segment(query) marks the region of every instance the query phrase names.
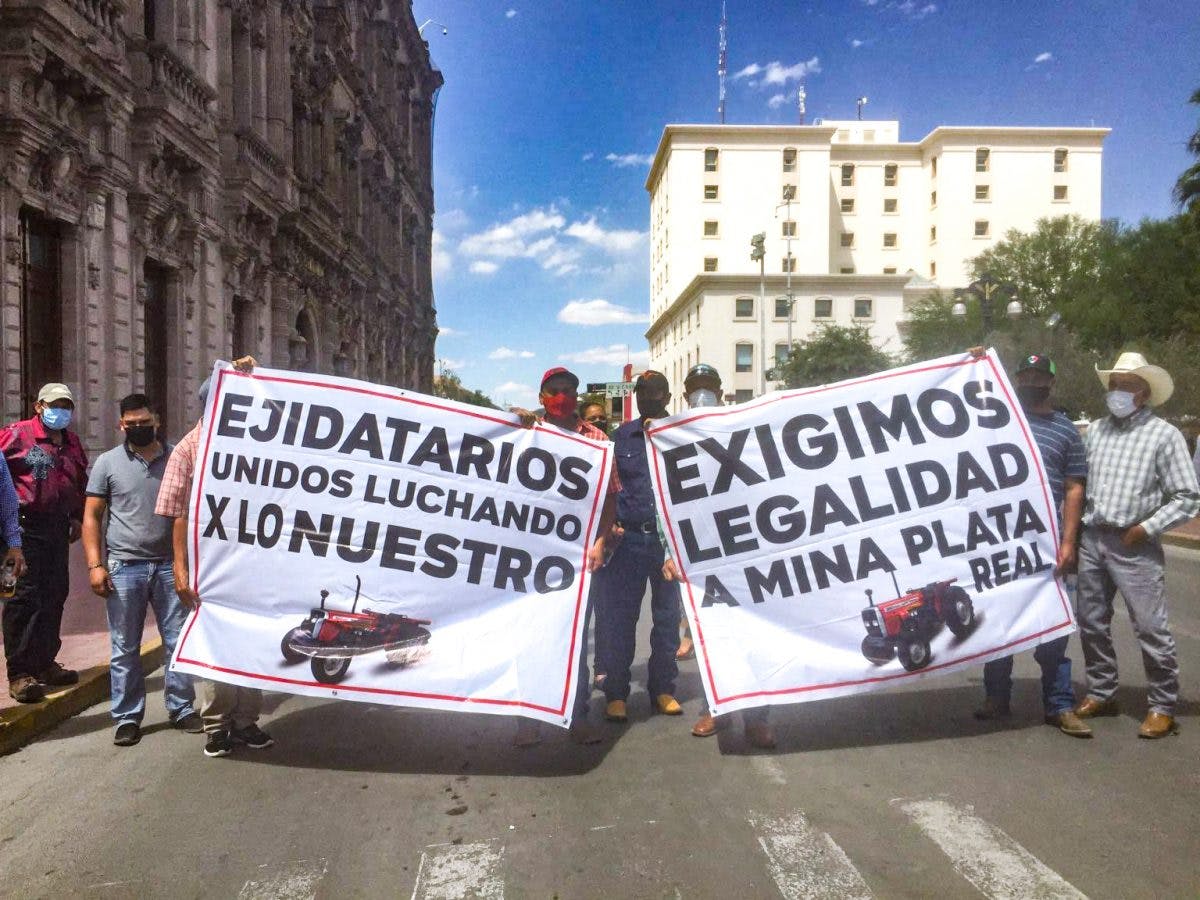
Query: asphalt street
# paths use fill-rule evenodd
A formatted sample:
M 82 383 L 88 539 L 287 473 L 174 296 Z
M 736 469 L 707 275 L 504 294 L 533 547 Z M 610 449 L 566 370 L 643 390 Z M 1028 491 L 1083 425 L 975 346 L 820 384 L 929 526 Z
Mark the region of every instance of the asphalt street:
M 694 739 L 687 731 L 703 704 L 694 662 L 684 664 L 680 693 L 684 718 L 651 717 L 644 693 L 633 696 L 629 726 L 606 726 L 607 742 L 596 748 L 577 748 L 556 728 L 533 750 L 513 749 L 514 721 L 273 695 L 262 723 L 278 741 L 274 748 L 213 760 L 202 757 L 202 737 L 169 730 L 161 709 L 161 675 L 151 679 L 149 731 L 136 748 L 114 748 L 106 705 L 93 707 L 0 764 L 0 894 L 6 897 L 435 898 L 466 897 L 996 897 L 1188 898 L 1200 895 L 1200 551 L 1169 548 L 1168 581 L 1183 676 L 1182 735 L 1150 743 L 1135 737 L 1146 703 L 1140 656 L 1122 608 L 1116 629 L 1124 682 L 1119 697 L 1125 714 L 1095 722 L 1095 740 L 1073 740 L 1042 724 L 1036 669 L 1029 654 L 1017 659 L 1014 717 L 1002 726 L 977 722 L 970 716 L 982 693 L 979 671 L 932 678 L 903 690 L 780 708 L 773 713 L 780 746 L 774 753 L 749 750 L 736 720 L 714 739 Z M 1072 639 L 1077 689 L 1083 680 L 1078 644 Z M 601 699 L 595 695 L 591 719 L 600 720 Z

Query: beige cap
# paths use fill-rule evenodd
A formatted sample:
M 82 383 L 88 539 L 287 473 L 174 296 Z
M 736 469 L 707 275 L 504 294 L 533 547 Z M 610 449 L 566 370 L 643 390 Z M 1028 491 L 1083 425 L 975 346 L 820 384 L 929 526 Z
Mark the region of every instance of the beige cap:
M 60 383 L 49 383 L 42 386 L 37 397 L 37 402 L 50 403 L 55 401 L 64 399 L 69 401 L 74 405 L 74 398 L 70 389 L 67 385 Z

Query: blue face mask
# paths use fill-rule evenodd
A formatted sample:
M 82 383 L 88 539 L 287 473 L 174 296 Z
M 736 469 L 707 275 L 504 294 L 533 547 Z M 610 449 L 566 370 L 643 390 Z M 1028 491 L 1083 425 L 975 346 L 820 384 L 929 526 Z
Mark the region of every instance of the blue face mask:
M 1112 390 L 1106 394 L 1106 405 L 1112 415 L 1118 418 L 1123 419 L 1133 414 L 1137 408 L 1134 394 L 1128 391 Z
M 72 419 L 72 409 L 48 407 L 44 409 L 41 415 L 42 420 L 46 428 L 53 430 L 62 430 L 69 426 Z

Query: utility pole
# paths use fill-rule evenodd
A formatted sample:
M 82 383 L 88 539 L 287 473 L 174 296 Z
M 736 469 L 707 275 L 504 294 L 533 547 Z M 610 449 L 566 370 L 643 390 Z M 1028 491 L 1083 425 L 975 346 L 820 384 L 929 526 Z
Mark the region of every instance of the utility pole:
M 726 84 L 727 62 L 727 20 L 725 4 L 722 1 L 722 12 L 719 30 L 719 52 L 718 61 L 719 95 L 718 111 L 720 124 L 725 125 Z
M 760 347 L 760 357 L 758 361 L 760 389 L 760 396 L 766 394 L 766 327 L 765 304 L 765 232 L 760 232 L 752 236 L 751 241 L 752 248 L 751 259 L 760 262 L 760 294 L 759 301 Z
M 793 343 L 792 320 L 793 316 L 794 298 L 792 290 L 792 278 L 793 260 L 791 248 L 794 235 L 795 224 L 790 211 L 790 206 L 795 194 L 795 188 L 792 184 L 784 188 L 784 202 L 776 206 L 776 218 L 781 207 L 786 208 L 786 216 L 787 228 L 785 236 L 787 252 L 785 265 L 786 271 L 787 319 L 787 353 L 789 360 L 792 351 Z

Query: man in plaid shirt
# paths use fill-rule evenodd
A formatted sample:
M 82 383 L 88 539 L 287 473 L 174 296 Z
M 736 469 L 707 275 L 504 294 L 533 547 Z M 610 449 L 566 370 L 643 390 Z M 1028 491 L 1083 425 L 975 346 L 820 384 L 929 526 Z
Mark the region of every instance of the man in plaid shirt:
M 1123 353 L 1112 370 L 1098 370 L 1110 415 L 1091 423 L 1085 438 L 1088 474 L 1079 561 L 1077 612 L 1088 679 L 1088 695 L 1075 711 L 1082 718 L 1117 715 L 1117 664 L 1111 634 L 1114 594 L 1120 590 L 1139 639 L 1149 686 L 1149 711 L 1139 730 L 1139 738 L 1155 739 L 1177 732 L 1174 714 L 1178 693 L 1178 668 L 1174 640 L 1168 628 L 1161 533 L 1200 513 L 1200 487 L 1181 432 L 1155 415 L 1151 409 L 1165 402 L 1174 390 L 1171 376 L 1161 367 L 1149 365 L 1140 353 Z

